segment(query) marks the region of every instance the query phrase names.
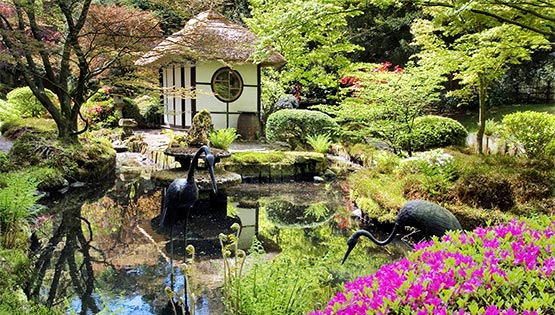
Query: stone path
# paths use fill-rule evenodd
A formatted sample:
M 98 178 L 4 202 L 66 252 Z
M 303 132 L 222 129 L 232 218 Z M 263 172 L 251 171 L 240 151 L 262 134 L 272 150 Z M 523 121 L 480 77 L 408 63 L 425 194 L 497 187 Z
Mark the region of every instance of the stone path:
M 160 129 L 143 129 L 135 131 L 135 134 L 139 134 L 143 135 L 144 139 L 148 144 L 151 150 L 162 150 L 166 148 L 169 141 L 168 135 L 162 133 Z M 253 142 L 236 141 L 230 146 L 230 151 L 234 152 L 245 151 L 267 151 L 272 150 L 271 146 L 267 144 L 259 142 Z M 3 136 L 0 136 L 0 151 L 3 152 L 8 153 L 13 145 L 13 141 Z
M 7 154 L 10 150 L 13 145 L 13 141 L 3 136 L 0 136 L 0 151 L 5 153 Z

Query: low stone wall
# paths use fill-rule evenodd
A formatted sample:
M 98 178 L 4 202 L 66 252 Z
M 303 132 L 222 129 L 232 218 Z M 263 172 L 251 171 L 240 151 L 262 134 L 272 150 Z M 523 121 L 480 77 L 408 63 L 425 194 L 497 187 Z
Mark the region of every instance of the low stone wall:
M 328 161 L 324 154 L 313 152 L 303 152 L 291 151 L 279 152 L 274 151 L 270 152 L 237 152 L 232 154 L 229 158 L 223 159 L 220 163 L 223 168 L 227 171 L 240 174 L 243 182 L 247 183 L 268 182 L 273 183 L 286 182 L 292 180 L 298 181 L 305 180 L 312 180 L 314 176 L 321 176 L 326 170 L 328 166 Z

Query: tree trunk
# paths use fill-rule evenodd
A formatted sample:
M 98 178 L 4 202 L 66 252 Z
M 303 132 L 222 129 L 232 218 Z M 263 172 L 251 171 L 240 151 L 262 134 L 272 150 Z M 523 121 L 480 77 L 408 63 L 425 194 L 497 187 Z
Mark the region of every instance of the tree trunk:
M 477 152 L 482 155 L 483 152 L 483 136 L 484 138 L 487 111 L 486 110 L 487 88 L 487 84 L 486 80 L 482 77 L 480 77 L 480 81 L 478 89 L 479 103 L 479 121 L 478 123 L 479 127 L 477 133 Z

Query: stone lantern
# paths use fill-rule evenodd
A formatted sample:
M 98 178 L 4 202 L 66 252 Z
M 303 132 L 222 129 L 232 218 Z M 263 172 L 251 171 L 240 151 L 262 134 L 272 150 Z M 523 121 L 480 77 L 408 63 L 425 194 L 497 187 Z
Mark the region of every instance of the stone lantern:
M 125 89 L 120 87 L 115 86 L 110 89 L 110 94 L 112 97 L 114 101 L 114 108 L 116 112 L 116 116 L 119 118 L 123 118 L 122 110 L 124 105 L 124 101 Z

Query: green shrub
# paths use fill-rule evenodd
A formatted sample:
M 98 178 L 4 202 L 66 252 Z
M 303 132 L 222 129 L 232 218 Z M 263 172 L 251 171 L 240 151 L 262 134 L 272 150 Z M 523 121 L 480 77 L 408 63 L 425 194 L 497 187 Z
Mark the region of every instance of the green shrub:
M 124 102 L 122 110 L 122 117 L 134 119 L 138 124 L 138 126 L 143 127 L 145 126 L 145 119 L 141 113 L 141 111 L 137 104 L 136 104 L 134 100 L 128 98 L 124 98 Z M 118 121 L 120 117 L 118 117 Z
M 162 112 L 163 114 L 163 109 L 161 105 L 160 106 L 160 101 L 155 98 L 148 95 L 145 95 L 138 97 L 134 100 L 139 109 L 144 121 L 144 126 L 150 128 L 156 128 L 160 126 L 161 118 Z
M 21 87 L 15 89 L 11 91 L 6 95 L 8 103 L 21 113 L 22 117 L 39 117 L 43 116 L 46 112 L 45 108 L 35 96 L 29 87 Z M 57 97 L 51 90 L 45 89 L 46 94 L 52 101 L 55 105 L 58 102 Z
M 547 149 L 554 146 L 555 136 L 555 115 L 543 112 L 527 111 L 523 112 L 517 112 L 510 114 L 504 116 L 502 120 L 503 138 L 516 148 L 521 150 L 528 158 L 538 158 L 555 153 Z
M 266 123 L 266 136 L 269 141 L 276 141 L 288 143 L 294 149 L 298 147 L 305 147 L 307 144 L 306 135 L 310 135 L 315 136 L 321 134 L 329 134 L 333 137 L 333 133 L 338 127 L 337 123 L 329 116 L 321 112 L 310 110 L 304 110 L 282 109 L 270 115 Z
M 319 134 L 317 135 L 307 135 L 306 139 L 308 144 L 311 146 L 314 151 L 324 154 L 328 152 L 331 142 L 330 135 L 328 134 Z
M 5 122 L 11 120 L 13 120 L 21 116 L 21 113 L 16 107 L 5 101 L 0 99 L 0 120 L 1 122 Z
M 228 128 L 226 129 L 221 129 L 213 131 L 209 133 L 209 137 L 210 143 L 212 147 L 224 150 L 228 150 L 230 146 L 238 137 L 238 135 L 235 128 Z
M 11 162 L 6 153 L 2 152 L 0 152 L 0 172 L 7 172 L 14 169 L 13 163 Z
M 399 171 L 402 176 L 410 174 L 418 174 L 417 179 L 424 188 L 424 193 L 428 196 L 434 198 L 441 196 L 446 195 L 453 182 L 457 175 L 457 169 L 453 156 L 444 152 L 441 148 L 429 151 L 421 152 L 416 154 L 412 157 L 402 160 L 399 166 Z
M 421 151 L 453 145 L 464 145 L 468 134 L 467 130 L 457 121 L 453 119 L 445 117 L 432 115 L 417 117 L 414 122 L 414 128 L 411 134 L 407 135 L 401 142 L 401 147 L 405 149 L 411 147 L 413 151 Z
M 84 111 L 84 117 L 90 122 L 90 127 L 96 129 L 108 127 L 108 128 L 117 126 L 118 117 L 116 117 L 115 110 L 113 104 L 113 98 L 109 96 L 109 95 L 105 89 L 100 89 L 94 94 L 84 103 L 82 107 Z

